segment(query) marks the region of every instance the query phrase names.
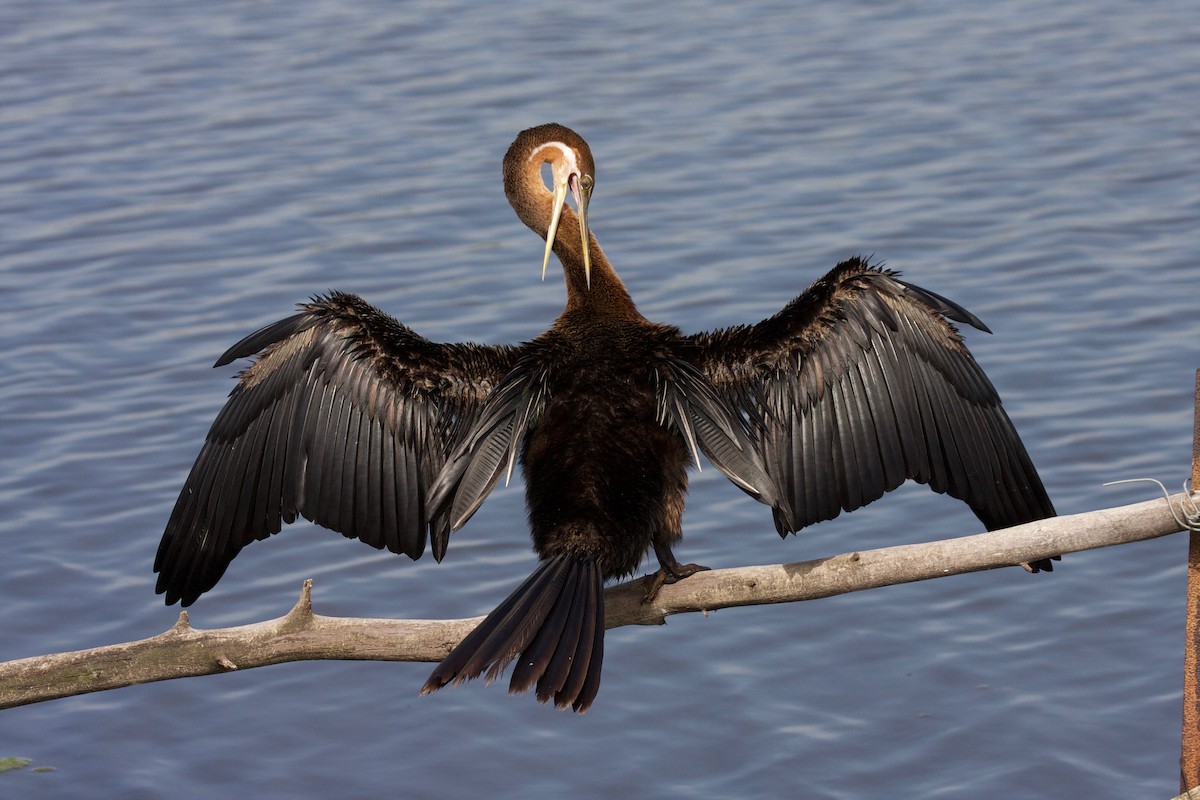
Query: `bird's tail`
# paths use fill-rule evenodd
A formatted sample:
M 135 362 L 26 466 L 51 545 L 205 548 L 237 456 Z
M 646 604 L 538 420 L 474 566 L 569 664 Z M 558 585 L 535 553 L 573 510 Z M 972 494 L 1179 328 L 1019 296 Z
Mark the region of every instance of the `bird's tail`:
M 421 690 L 424 695 L 451 683 L 460 683 L 486 673 L 485 681 L 492 682 L 514 658 L 520 657 L 510 680 L 510 693 L 522 692 L 536 685 L 537 700 L 583 712 L 590 706 L 598 691 L 603 657 L 604 619 L 603 577 L 593 557 L 579 554 L 561 554 L 542 561 L 534 572 L 452 650 L 433 672 Z

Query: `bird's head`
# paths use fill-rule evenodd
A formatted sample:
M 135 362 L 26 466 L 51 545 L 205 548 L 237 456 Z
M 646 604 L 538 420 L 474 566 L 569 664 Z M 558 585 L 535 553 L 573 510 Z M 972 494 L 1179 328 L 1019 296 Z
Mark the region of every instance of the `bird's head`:
M 538 229 L 544 225 L 546 243 L 542 268 L 543 280 L 569 193 L 574 200 L 580 233 L 581 253 L 586 281 L 589 288 L 591 268 L 587 211 L 594 184 L 595 165 L 588 145 L 578 134 L 562 125 L 551 123 L 524 130 L 515 140 L 505 159 L 505 184 L 510 200 L 521 215 L 520 187 L 535 185 L 533 181 L 517 181 L 518 176 L 533 176 L 541 190 L 553 196 L 548 220 L 536 219 Z M 547 189 L 540 174 L 544 164 L 549 166 L 551 187 Z M 532 227 L 531 220 L 522 217 Z

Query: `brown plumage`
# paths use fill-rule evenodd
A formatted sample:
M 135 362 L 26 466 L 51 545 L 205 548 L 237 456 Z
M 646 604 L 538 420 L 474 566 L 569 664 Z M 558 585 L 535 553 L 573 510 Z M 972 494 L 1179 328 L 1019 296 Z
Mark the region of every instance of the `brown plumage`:
M 516 347 L 432 343 L 352 295 L 335 293 L 302 306 L 301 313 L 252 334 L 225 353 L 217 365 L 258 353 L 215 422 L 171 516 L 156 558 L 157 591 L 186 605 L 214 586 L 240 548 L 301 516 L 380 548 L 419 558 L 428 538 L 439 561 L 451 534 L 474 513 L 501 475 L 521 464 L 538 567 L 432 672 L 424 692 L 485 674 L 492 679 L 516 658 L 510 690 L 536 689 L 537 699 L 585 711 L 598 691 L 603 649 L 605 580 L 632 574 L 652 547 L 661 566 L 649 592 L 703 568 L 675 560 L 689 463 L 702 452 L 739 487 L 771 508 L 781 536 L 872 501 L 910 477 L 967 502 L 989 530 L 1053 515 L 1053 507 L 995 391 L 948 319 L 987 329 L 964 308 L 859 259 L 845 261 L 767 321 L 693 336 L 643 318 L 587 226 L 586 211 L 596 173 L 589 147 L 574 131 L 552 123 L 521 132 L 504 158 L 504 191 L 520 219 L 545 239 L 564 265 L 567 306 L 548 332 Z M 551 166 L 553 192 L 540 177 L 544 163 Z

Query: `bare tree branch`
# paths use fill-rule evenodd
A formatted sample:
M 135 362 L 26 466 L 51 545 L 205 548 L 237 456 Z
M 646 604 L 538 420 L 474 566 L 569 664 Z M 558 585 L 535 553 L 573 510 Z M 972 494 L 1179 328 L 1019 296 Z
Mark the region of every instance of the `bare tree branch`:
M 1126 506 L 1050 519 L 993 532 L 919 544 L 903 545 L 790 564 L 735 568 L 698 573 L 674 585 L 664 586 L 652 603 L 644 604 L 642 578 L 610 587 L 606 593 L 606 627 L 662 624 L 669 615 L 747 605 L 791 602 L 1029 562 L 1055 555 L 1160 537 L 1182 529 L 1162 499 Z M 314 615 L 311 605 L 311 581 L 306 581 L 297 605 L 283 617 L 233 628 L 206 630 L 191 628 L 186 611 L 173 628 L 148 639 L 78 651 L 33 657 L 0 664 L 0 709 L 90 692 L 169 679 L 218 673 L 301 660 L 440 661 L 482 618 L 439 621 L 343 618 Z M 1170 501 L 1177 505 L 1184 495 L 1175 495 Z

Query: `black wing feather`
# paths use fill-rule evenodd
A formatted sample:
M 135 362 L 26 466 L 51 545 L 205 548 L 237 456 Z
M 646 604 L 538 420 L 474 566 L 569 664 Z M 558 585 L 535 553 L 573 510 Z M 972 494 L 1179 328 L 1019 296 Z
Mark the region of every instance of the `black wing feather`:
M 679 431 L 695 457 L 697 448 L 739 488 L 768 505 L 775 506 L 778 491 L 764 464 L 746 419 L 731 410 L 695 367 L 682 360 L 668 360 L 661 366 L 657 390 L 660 420 Z
M 526 431 L 536 424 L 549 398 L 548 375 L 529 359 L 523 359 L 503 378 L 481 408 L 470 426 L 463 429 L 443 468 L 430 488 L 429 505 L 436 513 L 447 515 L 449 526 L 444 532 L 433 537 L 435 552 L 444 547 L 444 536 L 462 526 L 480 506 L 501 475 L 512 468 Z
M 376 547 L 418 558 L 425 548 L 427 534 L 448 530 L 447 514 L 435 515 L 425 504 L 429 488 L 445 462 L 455 430 L 468 425 L 493 387 L 513 366 L 513 348 L 432 343 L 352 295 L 335 293 L 303 306 L 303 312 L 258 330 L 223 353 L 217 365 L 262 353 L 244 373 L 213 424 L 174 508 L 156 556 L 157 591 L 186 606 L 214 585 L 243 546 L 277 531 L 300 515 Z
M 854 258 L 839 265 L 773 317 L 757 325 L 691 336 L 690 359 L 724 398 L 757 424 L 752 428 L 766 468 L 779 487 L 775 517 L 781 535 L 870 503 L 909 477 L 967 502 L 989 530 L 1051 516 L 1055 512 L 1035 469 L 996 392 L 948 319 L 988 330 L 972 313 L 942 296 L 897 279 L 893 273 Z M 1050 568 L 1047 560 L 1034 567 Z

